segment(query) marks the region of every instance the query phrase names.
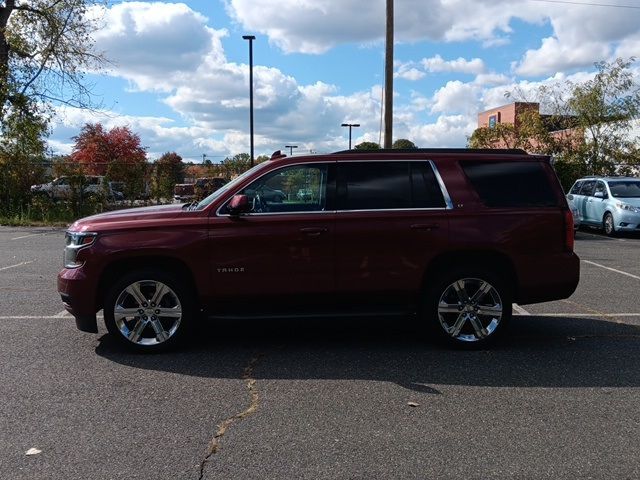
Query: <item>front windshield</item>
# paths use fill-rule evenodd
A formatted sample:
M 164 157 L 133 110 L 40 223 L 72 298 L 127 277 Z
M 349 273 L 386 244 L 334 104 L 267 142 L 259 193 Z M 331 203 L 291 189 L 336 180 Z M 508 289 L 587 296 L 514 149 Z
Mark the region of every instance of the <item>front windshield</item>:
M 614 181 L 609 181 L 609 187 L 611 191 L 612 196 L 616 198 L 640 198 L 640 180 L 618 180 Z
M 264 162 L 256 165 L 231 181 L 212 193 L 212 194 L 200 201 L 193 209 L 196 210 L 201 210 L 205 208 L 227 191 L 232 190 L 239 184 L 247 177 L 254 172 L 260 170 L 268 165 L 268 162 Z

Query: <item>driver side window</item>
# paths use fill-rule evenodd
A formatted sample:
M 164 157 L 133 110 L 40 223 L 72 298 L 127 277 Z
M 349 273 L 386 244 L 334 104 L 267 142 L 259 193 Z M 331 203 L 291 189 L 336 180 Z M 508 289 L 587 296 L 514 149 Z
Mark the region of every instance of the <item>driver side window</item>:
M 326 200 L 328 168 L 326 164 L 310 164 L 308 165 L 298 165 L 279 169 L 260 178 L 238 193 L 246 195 L 252 207 L 251 213 L 276 213 L 311 212 L 324 211 L 326 207 Z

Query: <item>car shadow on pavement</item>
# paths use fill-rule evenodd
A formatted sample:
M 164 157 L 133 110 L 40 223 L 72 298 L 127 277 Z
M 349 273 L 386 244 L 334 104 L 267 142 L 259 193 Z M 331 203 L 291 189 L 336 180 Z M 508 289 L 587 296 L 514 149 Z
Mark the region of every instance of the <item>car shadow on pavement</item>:
M 519 317 L 515 316 L 508 336 L 489 350 L 466 351 L 449 349 L 433 341 L 410 319 L 378 319 L 374 321 L 324 319 L 312 320 L 212 321 L 201 327 L 195 339 L 179 351 L 149 355 L 130 353 L 106 335 L 101 337 L 95 353 L 113 362 L 130 367 L 210 378 L 241 379 L 247 363 L 254 362 L 254 378 L 273 380 L 366 380 L 391 382 L 418 392 L 439 394 L 438 385 L 501 387 L 573 388 L 580 387 L 640 387 L 640 327 L 601 320 L 581 318 Z

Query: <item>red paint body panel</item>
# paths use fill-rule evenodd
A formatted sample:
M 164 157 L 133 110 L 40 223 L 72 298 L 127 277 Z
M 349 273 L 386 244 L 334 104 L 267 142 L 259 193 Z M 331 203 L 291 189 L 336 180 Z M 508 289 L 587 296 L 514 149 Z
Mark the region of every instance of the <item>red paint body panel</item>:
M 387 299 L 410 309 L 416 307 L 421 289 L 430 279 L 424 275 L 441 259 L 473 254 L 480 262 L 484 256 L 503 259 L 513 271 L 515 300 L 522 304 L 566 298 L 576 289 L 579 276 L 579 259 L 566 248 L 565 198 L 547 158 L 522 155 L 500 155 L 499 160 L 542 162 L 558 197 L 558 207 L 511 209 L 486 208 L 462 170 L 458 160 L 471 158 L 461 153 L 364 153 L 308 157 L 283 158 L 263 164 L 237 184 L 224 187 L 217 198 L 201 211 L 189 211 L 178 205 L 134 209 L 93 216 L 74 222 L 69 231 L 98 233 L 95 243 L 79 252 L 78 259 L 84 261 L 83 267 L 62 270 L 58 277 L 58 290 L 63 296 L 66 308 L 77 317 L 94 317 L 102 302 L 107 272 L 117 264 L 122 271 L 150 262 L 150 266 L 180 263 L 189 274 L 201 306 L 210 313 L 237 308 L 292 305 L 317 309 L 345 299 L 375 303 Z M 219 209 L 246 186 L 267 172 L 289 165 L 304 163 L 363 161 L 416 160 L 432 161 L 446 189 L 451 208 L 366 211 L 339 211 L 257 214 L 235 217 L 217 214 Z M 474 161 L 496 161 L 494 154 L 472 155 Z

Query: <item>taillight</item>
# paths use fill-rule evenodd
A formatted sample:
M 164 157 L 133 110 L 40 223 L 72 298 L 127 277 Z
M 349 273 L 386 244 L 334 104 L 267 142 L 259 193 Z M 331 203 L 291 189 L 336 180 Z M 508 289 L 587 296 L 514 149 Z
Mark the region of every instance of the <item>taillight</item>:
M 574 222 L 573 215 L 570 209 L 564 210 L 565 235 L 565 249 L 570 252 L 573 252 L 574 248 Z

